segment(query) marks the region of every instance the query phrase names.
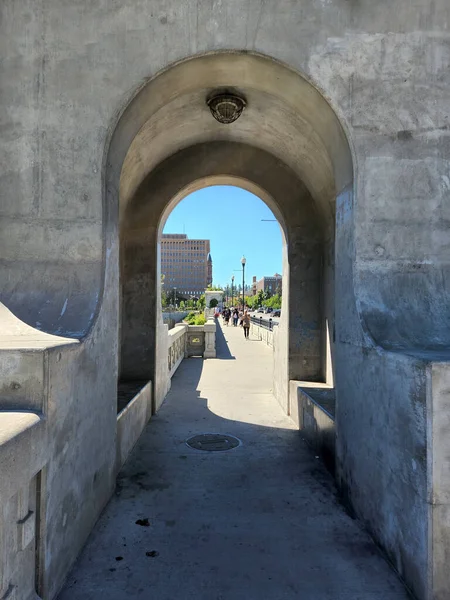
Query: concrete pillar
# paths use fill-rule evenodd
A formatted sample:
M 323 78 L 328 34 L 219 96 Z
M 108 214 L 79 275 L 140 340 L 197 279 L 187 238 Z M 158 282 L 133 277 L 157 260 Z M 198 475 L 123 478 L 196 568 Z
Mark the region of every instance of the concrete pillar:
M 157 295 L 160 289 L 156 284 L 158 268 L 156 256 L 156 242 L 154 229 L 150 228 L 146 230 L 134 230 L 126 233 L 124 241 L 124 249 L 122 257 L 122 287 L 121 351 L 120 364 L 120 378 L 131 380 L 149 380 L 153 378 L 155 359 L 155 343 L 156 307 Z
M 289 378 L 288 374 L 289 368 L 289 305 L 290 273 L 287 243 L 285 235 L 283 233 L 282 261 L 283 259 L 283 287 L 281 315 L 278 327 L 275 327 L 273 333 L 273 350 L 274 354 L 273 373 L 273 390 L 274 396 L 284 411 L 288 414 L 289 406 L 288 400 L 289 394 Z
M 320 242 L 310 241 L 305 241 L 300 231 L 299 235 L 295 230 L 290 232 L 289 245 L 290 282 L 289 283 L 289 380 L 321 381 L 323 377 L 322 342 L 322 312 L 321 307 L 322 247 Z
M 171 380 L 169 376 L 168 358 L 169 346 L 168 326 L 161 323 L 158 323 L 156 330 L 158 352 L 156 356 L 154 375 L 154 390 L 153 411 L 157 412 L 170 389 L 171 384 Z
M 434 362 L 428 368 L 427 397 L 428 430 L 427 434 L 428 516 L 428 554 L 429 576 L 428 581 L 427 600 L 447 600 L 450 596 L 449 566 L 450 554 L 450 438 L 449 434 L 450 418 L 450 362 Z
M 206 358 L 216 358 L 216 325 L 215 321 L 211 317 L 204 326 L 205 338 L 205 349 L 203 357 Z

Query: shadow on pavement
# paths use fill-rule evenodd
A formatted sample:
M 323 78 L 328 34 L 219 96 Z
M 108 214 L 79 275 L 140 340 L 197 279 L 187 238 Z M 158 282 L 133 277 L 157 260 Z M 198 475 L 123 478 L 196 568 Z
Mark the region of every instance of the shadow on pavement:
M 221 327 L 219 323 L 217 323 L 216 328 L 216 358 L 224 360 L 236 360 L 235 356 L 231 352 L 229 348 L 228 343 L 225 338 Z
M 268 600 L 375 600 L 407 600 L 407 594 L 365 531 L 341 507 L 333 479 L 267 391 L 255 393 L 248 381 L 248 369 L 260 369 L 257 362 L 220 363 L 220 359 L 234 359 L 222 330 L 217 326 L 217 363 L 195 358 L 182 361 L 172 380 L 172 387 L 158 413 L 154 415 L 118 476 L 116 491 L 101 517 L 59 596 L 59 600 Z M 242 443 L 228 452 L 205 451 L 189 447 L 186 442 L 190 437 L 212 433 L 236 436 Z M 240 381 L 244 369 L 247 377 Z

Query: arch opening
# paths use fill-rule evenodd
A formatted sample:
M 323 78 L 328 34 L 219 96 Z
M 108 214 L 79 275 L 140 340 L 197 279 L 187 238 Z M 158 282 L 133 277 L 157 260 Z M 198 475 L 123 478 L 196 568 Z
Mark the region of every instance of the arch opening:
M 271 208 L 283 229 L 286 245 L 283 286 L 289 292 L 284 294 L 285 334 L 280 342 L 281 354 L 277 358 L 283 376 L 275 395 L 288 411 L 288 380 L 333 381 L 332 357 L 334 353 L 335 307 L 335 229 L 336 201 L 346 208 L 346 220 L 338 224 L 347 227 L 352 206 L 352 161 L 347 139 L 335 113 L 317 90 L 297 73 L 270 59 L 257 55 L 224 52 L 194 58 L 175 65 L 152 80 L 137 94 L 122 116 L 114 133 L 108 160 L 110 174 L 106 181 L 106 193 L 119 196 L 118 210 L 121 283 L 121 342 L 120 374 L 124 379 L 152 379 L 157 406 L 165 390 L 158 391 L 158 329 L 162 323 L 159 307 L 160 284 L 158 239 L 166 216 L 181 199 L 196 189 L 215 184 L 232 183 L 255 193 Z M 215 87 L 232 86 L 244 95 L 248 103 L 244 114 L 231 125 L 220 125 L 211 116 L 205 100 Z M 347 282 L 351 279 L 351 240 L 347 234 L 344 251 Z M 120 170 L 112 169 L 113 164 L 120 165 Z
M 282 283 L 282 251 L 286 244 L 282 226 L 268 206 L 255 192 L 257 187 L 233 178 L 213 178 L 196 182 L 175 199 L 175 206 L 169 205 L 160 225 L 158 239 L 160 244 L 161 258 L 159 262 L 161 269 L 161 303 L 163 310 L 164 321 L 168 322 L 167 314 L 172 309 L 195 310 L 203 313 L 197 319 L 203 320 L 205 308 L 207 316 L 211 316 L 205 290 L 223 293 L 213 300 L 223 310 L 242 307 L 244 295 L 246 308 L 252 313 L 256 308 L 281 309 Z M 171 317 L 169 328 L 182 317 L 178 314 Z M 243 255 L 246 259 L 244 269 L 241 260 Z M 275 324 L 280 320 L 277 314 Z

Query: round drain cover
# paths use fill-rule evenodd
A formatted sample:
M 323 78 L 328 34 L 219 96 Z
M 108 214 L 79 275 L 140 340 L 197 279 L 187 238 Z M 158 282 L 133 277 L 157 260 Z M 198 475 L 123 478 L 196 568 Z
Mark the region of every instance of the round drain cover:
M 235 448 L 240 445 L 240 440 L 233 436 L 224 434 L 212 433 L 207 433 L 194 436 L 190 438 L 185 443 L 192 448 L 199 450 L 210 451 L 226 451 Z

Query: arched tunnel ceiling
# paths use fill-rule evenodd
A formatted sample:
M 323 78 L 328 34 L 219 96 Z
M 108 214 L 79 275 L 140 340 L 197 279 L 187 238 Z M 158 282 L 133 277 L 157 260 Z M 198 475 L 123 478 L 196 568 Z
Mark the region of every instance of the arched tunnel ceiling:
M 128 108 L 124 138 L 134 129 L 137 133 L 129 142 L 120 177 L 120 206 L 121 214 L 147 175 L 162 161 L 182 149 L 200 143 L 212 141 L 233 141 L 247 144 L 271 153 L 292 169 L 308 188 L 324 216 L 330 218 L 334 214 L 333 204 L 336 193 L 352 181 L 351 156 L 343 130 L 334 112 L 326 101 L 312 85 L 292 70 L 270 59 L 258 55 L 238 53 L 218 53 L 199 57 L 177 64 L 153 79 L 140 91 Z M 245 96 L 248 104 L 242 116 L 232 125 L 222 125 L 214 120 L 205 102 L 212 90 L 220 88 L 234 89 Z
M 326 234 L 325 225 L 307 188 L 294 171 L 270 153 L 245 144 L 226 141 L 216 141 L 190 146 L 175 153 L 163 161 L 148 175 L 130 201 L 120 230 L 124 240 L 138 230 L 158 227 L 161 231 L 165 219 L 177 203 L 190 192 L 208 185 L 228 184 L 240 186 L 258 195 L 273 211 L 285 234 L 294 228 L 297 233 L 302 229 L 302 237 L 306 240 L 314 240 L 323 239 Z

